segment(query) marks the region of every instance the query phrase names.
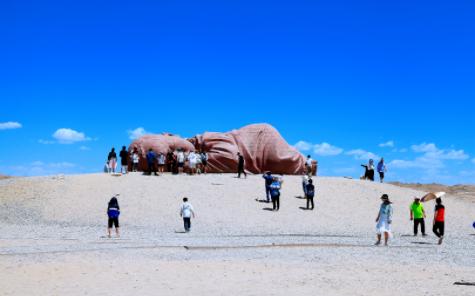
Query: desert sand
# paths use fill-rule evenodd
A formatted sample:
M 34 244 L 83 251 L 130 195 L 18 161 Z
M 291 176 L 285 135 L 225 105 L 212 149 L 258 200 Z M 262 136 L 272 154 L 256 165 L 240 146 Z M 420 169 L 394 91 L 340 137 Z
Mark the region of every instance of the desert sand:
M 134 173 L 118 177 L 102 174 L 2 179 L 0 185 L 0 295 L 289 295 L 475 295 L 475 287 L 453 285 L 458 281 L 475 282 L 475 232 L 471 225 L 475 219 L 474 196 L 463 198 L 450 194 L 443 200 L 446 207 L 446 239 L 440 247 L 431 230 L 434 202 L 426 204 L 428 237 L 413 237 L 408 207 L 414 196 L 422 196 L 425 192 L 393 185 L 340 178 L 316 178 L 316 210 L 304 211 L 305 200 L 301 198 L 301 177 L 284 175 L 280 212 L 268 211 L 271 205 L 260 201 L 264 198 L 264 182 L 259 174 L 240 180 L 230 174 L 147 176 Z M 375 221 L 382 193 L 387 193 L 394 203 L 393 236 L 389 247 L 375 246 Z M 106 209 L 108 200 L 115 193 L 120 193 L 119 201 L 121 208 L 121 238 L 106 239 Z M 184 234 L 178 211 L 183 196 L 188 196 L 197 213 L 196 219 L 192 220 L 192 232 Z

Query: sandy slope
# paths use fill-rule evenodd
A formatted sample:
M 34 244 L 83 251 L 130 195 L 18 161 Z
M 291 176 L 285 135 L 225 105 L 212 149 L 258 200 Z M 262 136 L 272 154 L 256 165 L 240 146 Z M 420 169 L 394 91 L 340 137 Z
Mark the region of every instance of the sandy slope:
M 119 177 L 96 174 L 91 175 L 7 179 L 0 181 L 0 272 L 0 295 L 28 295 L 30 291 L 38 291 L 38 295 L 88 294 L 93 295 L 115 294 L 120 295 L 174 295 L 193 292 L 198 295 L 240 294 L 245 295 L 311 295 L 400 295 L 404 293 L 415 295 L 473 295 L 475 287 L 453 286 L 453 282 L 462 280 L 475 282 L 475 235 L 471 225 L 475 217 L 475 208 L 470 200 L 449 196 L 445 200 L 447 211 L 447 237 L 444 245 L 437 246 L 428 221 L 428 238 L 413 237 L 407 209 L 414 195 L 422 195 L 422 192 L 390 185 L 338 178 L 317 178 L 316 211 L 300 210 L 305 203 L 301 198 L 300 177 L 286 175 L 282 193 L 281 210 L 277 212 L 267 211 L 270 205 L 255 200 L 263 198 L 263 180 L 259 175 L 239 180 L 232 175 L 176 176 L 167 175 L 158 177 L 135 174 Z M 395 205 L 394 237 L 389 248 L 373 246 L 375 220 L 382 193 L 388 193 Z M 122 239 L 105 239 L 106 204 L 113 193 L 120 193 Z M 193 231 L 188 234 L 179 233 L 183 226 L 178 214 L 181 198 L 186 195 L 191 199 L 199 217 L 193 221 Z M 433 204 L 428 204 L 427 209 L 431 219 Z

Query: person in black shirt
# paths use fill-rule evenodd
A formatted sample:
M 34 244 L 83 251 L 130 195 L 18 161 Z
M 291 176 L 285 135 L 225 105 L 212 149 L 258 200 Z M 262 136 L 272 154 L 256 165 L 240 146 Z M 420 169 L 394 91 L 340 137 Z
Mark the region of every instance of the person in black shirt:
M 240 178 L 242 172 L 244 175 L 246 179 L 247 177 L 247 175 L 244 168 L 244 158 L 239 152 L 237 153 L 238 157 L 238 178 Z
M 311 204 L 311 210 L 315 209 L 314 208 L 314 201 L 315 187 L 314 187 L 312 179 L 310 179 L 309 178 L 308 183 L 306 186 L 306 191 L 307 207 L 305 208 L 309 209 L 309 205 Z
M 166 156 L 166 160 L 167 170 L 168 172 L 172 172 L 174 159 L 174 155 L 172 151 L 168 151 L 167 155 Z
M 114 149 L 113 147 L 108 155 L 108 163 L 109 173 L 115 173 L 116 166 L 117 160 L 117 156 L 115 151 L 115 147 Z
M 122 149 L 119 154 L 121 159 L 121 173 L 123 174 L 127 174 L 128 170 L 128 153 L 125 146 L 123 146 Z

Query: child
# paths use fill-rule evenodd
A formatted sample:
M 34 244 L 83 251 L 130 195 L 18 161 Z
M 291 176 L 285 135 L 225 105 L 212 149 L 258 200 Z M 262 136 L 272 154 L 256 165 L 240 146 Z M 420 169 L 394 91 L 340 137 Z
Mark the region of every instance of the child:
M 378 215 L 376 219 L 377 225 L 376 227 L 377 231 L 377 241 L 374 245 L 380 245 L 382 233 L 384 233 L 385 241 L 385 246 L 389 245 L 388 244 L 388 240 L 391 233 L 391 228 L 393 209 L 391 203 L 387 194 L 383 194 L 381 198 L 382 202 Z
M 110 199 L 107 210 L 108 220 L 108 236 L 110 239 L 111 235 L 111 231 L 113 226 L 115 227 L 117 237 L 119 237 L 119 221 L 120 209 L 117 198 L 118 194 Z
M 188 202 L 188 198 L 186 197 L 183 198 L 183 203 L 180 209 L 180 215 L 183 219 L 184 223 L 184 228 L 186 232 L 189 232 L 191 228 L 191 217 L 195 218 L 195 213 L 192 205 Z
M 435 235 L 439 238 L 438 244 L 441 245 L 444 237 L 445 211 L 445 208 L 443 204 L 442 206 L 442 202 L 441 198 L 436 198 L 436 203 L 434 215 L 433 226 L 433 231 Z

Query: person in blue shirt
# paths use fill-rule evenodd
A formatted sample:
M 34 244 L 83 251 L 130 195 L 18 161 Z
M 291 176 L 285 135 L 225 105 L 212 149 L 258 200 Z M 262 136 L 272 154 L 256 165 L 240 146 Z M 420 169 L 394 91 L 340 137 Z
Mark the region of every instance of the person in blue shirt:
M 155 165 L 156 155 L 152 149 L 150 148 L 146 156 L 148 168 L 148 172 L 151 176 L 152 170 L 156 176 L 157 174 L 157 173 L 155 169 Z
M 271 198 L 270 191 L 271 188 L 270 187 L 273 181 L 273 177 L 270 171 L 267 171 L 263 176 L 264 180 L 265 178 L 265 183 L 266 197 L 267 203 L 269 203 Z
M 270 186 L 270 192 L 272 200 L 273 206 L 273 211 L 278 211 L 280 207 L 280 192 L 281 186 L 283 182 L 284 181 L 277 177 L 274 177 L 273 180 L 272 184 Z
M 118 194 L 116 196 L 112 197 L 108 204 L 107 212 L 108 218 L 108 235 L 109 239 L 111 236 L 112 227 L 114 226 L 115 228 L 117 237 L 120 237 L 119 230 L 119 221 L 120 209 L 117 198 Z

